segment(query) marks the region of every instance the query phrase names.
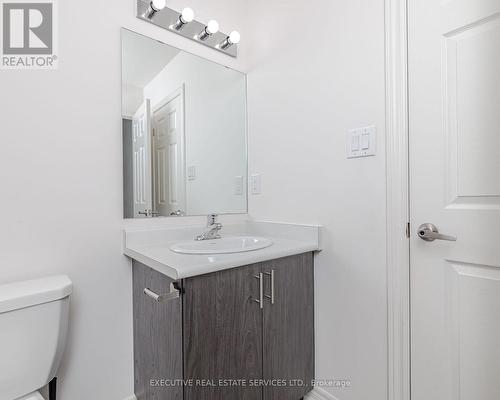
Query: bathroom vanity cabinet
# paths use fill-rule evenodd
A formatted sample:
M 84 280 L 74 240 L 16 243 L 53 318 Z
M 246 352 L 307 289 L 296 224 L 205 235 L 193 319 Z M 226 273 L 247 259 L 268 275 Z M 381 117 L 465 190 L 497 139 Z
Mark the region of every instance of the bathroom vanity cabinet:
M 311 381 L 314 377 L 314 335 L 313 252 L 301 254 L 174 281 L 168 277 L 136 261 L 133 268 L 135 392 L 138 400 L 298 400 L 311 390 Z M 171 299 L 173 283 L 180 297 Z M 170 293 L 165 299 L 160 296 L 164 293 Z

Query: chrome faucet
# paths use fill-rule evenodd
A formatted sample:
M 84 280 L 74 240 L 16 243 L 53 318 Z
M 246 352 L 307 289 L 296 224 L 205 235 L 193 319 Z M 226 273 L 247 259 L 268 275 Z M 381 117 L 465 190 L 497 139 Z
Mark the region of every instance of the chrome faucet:
M 195 240 L 200 241 L 205 240 L 220 239 L 221 237 L 220 232 L 223 226 L 222 224 L 217 222 L 218 215 L 216 214 L 209 214 L 207 217 L 207 226 L 208 230 L 203 233 L 195 238 Z

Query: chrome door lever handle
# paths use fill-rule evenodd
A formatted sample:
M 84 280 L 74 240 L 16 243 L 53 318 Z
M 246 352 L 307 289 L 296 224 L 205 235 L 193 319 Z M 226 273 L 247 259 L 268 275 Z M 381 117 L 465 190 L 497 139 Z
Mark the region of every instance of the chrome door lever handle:
M 448 235 L 440 234 L 438 229 L 435 225 L 430 223 L 425 223 L 427 224 L 423 224 L 418 228 L 417 233 L 420 238 L 425 241 L 431 242 L 435 240 L 457 241 L 456 237 Z
M 183 210 L 179 209 L 179 210 L 174 211 L 170 213 L 170 216 L 184 216 L 185 214 Z
M 154 210 L 146 209 L 146 210 L 138 212 L 139 215 L 143 215 L 147 217 L 150 216 L 157 216 L 161 214 L 159 212 Z

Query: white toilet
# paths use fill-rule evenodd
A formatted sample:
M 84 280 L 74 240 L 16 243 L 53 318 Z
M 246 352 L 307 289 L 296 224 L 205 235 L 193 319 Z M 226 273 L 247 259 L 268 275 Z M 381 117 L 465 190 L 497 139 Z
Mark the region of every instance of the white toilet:
M 10 284 L 0 285 L 0 400 L 43 400 L 38 390 L 50 382 L 56 375 L 63 353 L 67 334 L 69 310 L 69 297 L 72 291 L 72 283 L 67 276 L 62 275 Z

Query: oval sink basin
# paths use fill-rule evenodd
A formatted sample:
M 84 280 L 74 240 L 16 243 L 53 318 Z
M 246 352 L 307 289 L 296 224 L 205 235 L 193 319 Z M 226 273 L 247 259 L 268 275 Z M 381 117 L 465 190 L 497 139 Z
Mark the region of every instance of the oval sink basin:
M 211 254 L 223 254 L 238 253 L 259 250 L 273 245 L 272 241 L 268 239 L 260 237 L 248 237 L 225 237 L 220 239 L 197 241 L 192 241 L 177 243 L 171 246 L 170 249 L 176 253 L 204 255 Z

